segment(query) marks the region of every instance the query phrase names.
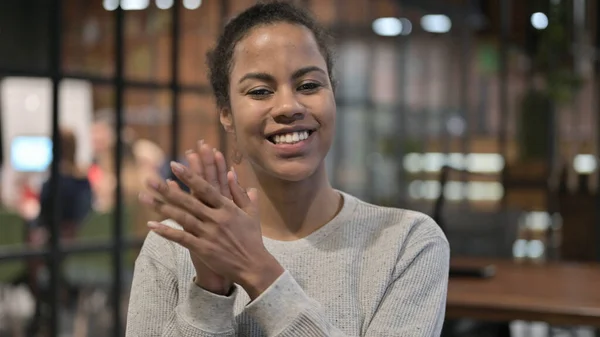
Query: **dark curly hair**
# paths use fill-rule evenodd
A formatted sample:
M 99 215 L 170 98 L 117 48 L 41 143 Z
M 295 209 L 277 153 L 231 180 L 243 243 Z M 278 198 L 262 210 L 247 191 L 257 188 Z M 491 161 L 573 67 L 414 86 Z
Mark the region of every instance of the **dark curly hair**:
M 322 26 L 306 11 L 288 2 L 278 1 L 270 1 L 257 4 L 247 9 L 234 18 L 226 25 L 222 34 L 217 41 L 216 47 L 206 55 L 210 81 L 218 108 L 226 108 L 230 106 L 229 83 L 234 49 L 238 42 L 248 35 L 253 28 L 282 22 L 300 25 L 309 29 L 313 34 L 322 55 L 325 59 L 331 85 L 335 90 L 335 82 L 333 76 L 334 58 L 331 38 Z

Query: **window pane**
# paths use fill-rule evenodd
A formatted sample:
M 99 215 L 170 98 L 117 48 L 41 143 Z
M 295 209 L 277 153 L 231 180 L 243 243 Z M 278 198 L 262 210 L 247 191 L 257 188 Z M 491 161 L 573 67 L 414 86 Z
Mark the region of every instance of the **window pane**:
M 180 52 L 180 81 L 185 84 L 208 85 L 206 70 L 206 53 L 213 47 L 217 37 L 220 32 L 222 23 L 221 14 L 221 6 L 223 6 L 220 0 L 203 1 L 200 7 L 192 10 L 184 8 L 181 9 L 181 20 L 180 27 L 181 31 Z
M 115 17 L 114 12 L 105 10 L 101 1 L 91 1 L 63 0 L 63 24 L 62 29 L 63 57 L 62 64 L 64 72 L 109 77 L 114 74 L 114 35 Z
M 111 295 L 113 284 L 113 260 L 110 253 L 91 253 L 89 254 L 79 254 L 67 256 L 63 262 L 62 285 L 61 290 L 62 299 L 59 306 L 60 314 L 60 327 L 61 335 L 82 336 L 113 336 L 113 307 Z M 125 283 L 131 283 L 132 268 L 128 268 L 124 271 Z M 129 260 L 127 253 L 124 259 Z M 131 262 L 126 264 L 131 267 Z
M 8 262 L 9 261 L 0 261 L 0 281 L 2 294 L 0 299 L 4 303 L 9 303 L 12 305 L 3 305 L 3 314 L 0 318 L 0 335 L 13 336 L 26 336 L 33 335 L 42 337 L 49 336 L 47 327 L 48 315 L 44 316 L 39 311 L 36 316 L 36 303 L 40 303 L 43 297 L 42 295 L 45 290 L 43 278 L 46 267 L 43 260 L 35 259 L 37 260 Z M 3 226 L 0 227 L 0 241 L 4 241 L 4 235 L 8 233 L 3 230 L 4 226 L 4 222 L 2 222 Z M 0 214 L 0 222 L 8 219 Z
M 129 89 L 125 91 L 124 126 L 122 133 L 123 138 L 121 180 L 124 206 L 123 223 L 125 235 L 143 237 L 147 232 L 147 220 L 161 220 L 158 216 L 148 209 L 141 206 L 137 199 L 139 192 L 143 190 L 144 181 L 151 176 L 162 176 L 168 160 L 168 152 L 170 148 L 170 132 L 171 116 L 170 109 L 171 95 L 169 91 L 162 90 L 158 91 L 150 90 Z M 115 148 L 115 121 L 114 108 L 110 107 L 97 112 L 93 130 L 95 145 L 95 163 L 96 175 L 94 184 L 96 217 L 90 217 L 90 221 L 97 221 L 103 225 L 92 225 L 89 234 L 93 237 L 105 237 L 112 234 L 112 213 L 114 209 L 116 181 L 114 164 Z M 101 233 L 98 227 L 105 228 Z
M 17 215 L 22 220 L 20 229 L 25 236 L 41 235 L 39 245 L 44 245 L 43 233 L 50 221 L 48 217 L 53 199 L 48 185 L 50 164 L 52 159 L 52 140 L 51 81 L 46 78 L 33 78 L 11 77 L 0 81 L 0 88 L 3 116 L 3 150 L 5 157 L 2 168 L 1 203 L 6 210 Z M 60 175 L 59 192 L 61 194 L 60 229 L 64 235 L 74 235 L 74 231 L 82 222 L 90 210 L 92 197 L 87 173 L 93 157 L 92 139 L 90 131 L 94 107 L 94 98 L 99 102 L 111 100 L 110 91 L 105 87 L 92 86 L 88 81 L 64 79 L 59 85 L 59 116 L 63 146 Z
M 219 131 L 220 125 L 217 110 L 215 106 L 213 97 L 211 95 L 183 94 L 181 97 L 181 116 L 180 114 L 181 128 L 179 134 L 179 140 L 181 148 L 181 155 L 187 149 L 195 148 L 197 140 L 204 139 L 208 145 L 219 148 Z
M 0 68 L 15 70 L 40 71 L 48 71 L 49 62 L 49 20 L 51 13 L 50 6 L 50 2 L 42 0 L 23 1 L 17 0 L 6 0 L 0 2 L 0 51 Z M 33 8 L 37 10 L 30 10 Z
M 125 46 L 125 77 L 132 80 L 168 82 L 171 78 L 171 11 L 157 8 L 152 1 L 151 6 L 144 10 L 138 10 L 126 11 L 125 16 L 125 34 L 124 38 Z

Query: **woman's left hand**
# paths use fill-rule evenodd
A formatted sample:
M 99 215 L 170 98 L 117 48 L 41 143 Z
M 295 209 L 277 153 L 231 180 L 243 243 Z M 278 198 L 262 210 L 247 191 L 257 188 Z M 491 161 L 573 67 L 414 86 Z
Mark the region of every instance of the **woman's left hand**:
M 159 200 L 146 193 L 140 195 L 141 200 L 167 218 L 172 219 L 182 226 L 183 230 L 176 229 L 154 222 L 149 223 L 149 227 L 156 233 L 169 240 L 179 244 L 198 256 L 209 268 L 243 287 L 252 300 L 265 291 L 285 270 L 266 249 L 263 244 L 258 210 L 256 189 L 247 193 L 241 188 L 233 171 L 228 172 L 227 178 L 233 200 L 226 198 L 209 183 L 183 165 L 173 162 L 171 166 L 173 173 L 193 192 L 194 196 L 178 189 L 170 188 L 166 182 L 156 179 L 148 180 L 148 187 L 159 194 L 163 200 Z

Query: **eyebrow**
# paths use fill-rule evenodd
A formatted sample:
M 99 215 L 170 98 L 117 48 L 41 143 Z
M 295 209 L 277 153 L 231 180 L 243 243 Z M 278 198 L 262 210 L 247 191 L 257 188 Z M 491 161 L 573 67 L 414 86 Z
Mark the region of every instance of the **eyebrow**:
M 267 73 L 261 72 L 253 72 L 245 74 L 240 80 L 239 83 L 241 83 L 246 80 L 250 79 L 254 79 L 267 82 L 275 82 L 275 78 L 271 75 Z M 326 75 L 325 71 L 319 67 L 315 66 L 309 66 L 296 70 L 292 75 L 292 79 L 296 79 L 301 77 L 309 73 L 314 72 L 318 72 Z

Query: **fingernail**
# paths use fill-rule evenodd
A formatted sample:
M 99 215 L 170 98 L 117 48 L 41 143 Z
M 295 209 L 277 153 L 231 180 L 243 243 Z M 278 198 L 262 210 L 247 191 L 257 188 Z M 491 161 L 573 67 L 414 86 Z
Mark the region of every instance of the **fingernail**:
M 217 153 L 217 149 L 215 148 L 212 149 L 213 153 L 217 154 L 215 153 Z
M 147 224 L 148 227 L 153 230 L 158 229 L 160 225 L 158 222 L 153 221 L 149 221 Z
M 193 153 L 195 152 L 191 149 L 189 149 L 185 151 L 185 154 L 188 155 Z
M 173 160 L 170 164 L 171 167 L 174 172 L 177 173 L 181 174 L 185 172 L 185 167 L 182 165 L 174 161 Z

